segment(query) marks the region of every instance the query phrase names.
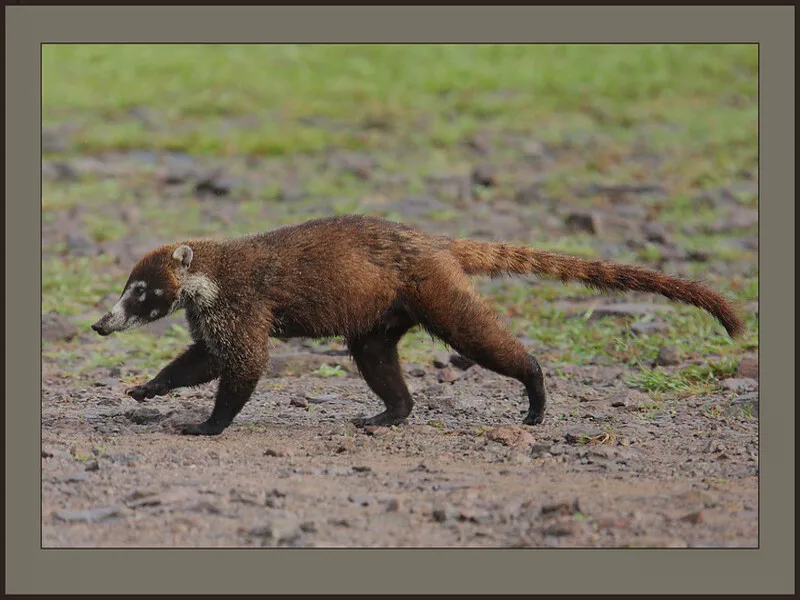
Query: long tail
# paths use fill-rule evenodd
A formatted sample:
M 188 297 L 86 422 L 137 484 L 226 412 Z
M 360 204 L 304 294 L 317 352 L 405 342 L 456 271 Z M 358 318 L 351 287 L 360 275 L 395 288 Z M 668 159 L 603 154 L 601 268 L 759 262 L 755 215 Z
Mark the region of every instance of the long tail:
M 670 299 L 693 305 L 707 311 L 721 323 L 732 338 L 740 336 L 745 330 L 744 322 L 731 302 L 721 294 L 701 283 L 638 267 L 597 260 L 584 259 L 505 243 L 482 242 L 463 239 L 452 239 L 448 249 L 456 258 L 467 275 L 489 275 L 494 277 L 506 274 L 533 274 L 565 282 L 579 281 L 593 288 L 605 291 L 638 291 L 658 294 Z

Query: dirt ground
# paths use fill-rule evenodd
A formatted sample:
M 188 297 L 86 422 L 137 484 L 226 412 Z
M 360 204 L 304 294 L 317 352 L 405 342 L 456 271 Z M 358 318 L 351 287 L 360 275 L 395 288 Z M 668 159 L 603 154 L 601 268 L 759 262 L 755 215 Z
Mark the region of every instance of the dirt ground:
M 339 343 L 273 342 L 273 371 L 263 378 L 252 400 L 223 435 L 212 438 L 181 437 L 175 425 L 204 419 L 213 406 L 213 384 L 139 404 L 124 394 L 123 376 L 154 376 L 153 368 L 99 367 L 88 373 L 93 384 L 77 383 L 67 362 L 44 358 L 42 397 L 42 540 L 44 547 L 271 546 L 354 547 L 358 546 L 755 547 L 758 543 L 758 393 L 757 354 L 744 352 L 738 372 L 708 394 L 670 401 L 655 412 L 651 396 L 628 385 L 634 368 L 603 356 L 583 366 L 548 364 L 546 351 L 528 339 L 534 353 L 542 352 L 550 403 L 544 424 L 532 428 L 520 425 L 527 407 L 520 384 L 432 349 L 425 359 L 404 366 L 416 405 L 407 425 L 362 431 L 347 423 L 350 418 L 372 415 L 382 410 Z M 562 226 L 564 215 L 552 203 L 538 212 L 508 200 L 486 220 L 474 204 L 456 224 L 486 238 L 506 238 L 525 228 Z M 66 238 L 66 252 L 93 256 L 99 249 L 119 255 L 118 264 L 105 267 L 122 285 L 130 264 L 151 241 L 140 238 L 133 247 L 117 242 L 80 241 L 80 207 L 59 212 L 56 219 L 45 223 L 43 247 Z M 49 349 L 69 345 L 78 355 L 88 352 L 99 339 L 61 316 L 42 315 Z M 456 225 L 420 220 L 416 206 L 439 207 L 434 193 L 403 204 L 407 223 L 423 223 L 426 230 L 453 233 Z M 75 172 L 82 168 L 111 177 L 126 170 L 126 161 L 115 158 L 66 165 Z M 229 221 L 253 217 L 237 215 L 235 203 L 200 198 L 203 212 Z M 62 185 L 64 167 L 44 164 L 46 185 Z M 666 373 L 709 357 L 681 356 L 662 367 Z M 748 270 L 752 264 L 719 261 L 709 268 Z M 120 222 L 135 223 L 143 216 L 120 214 Z M 638 298 L 619 297 L 606 302 L 631 304 Z M 157 333 L 165 331 L 169 322 L 149 326 Z M 677 267 L 692 259 L 684 256 L 674 260 Z M 113 343 L 126 347 L 123 333 Z M 97 315 L 107 306 L 98 298 Z

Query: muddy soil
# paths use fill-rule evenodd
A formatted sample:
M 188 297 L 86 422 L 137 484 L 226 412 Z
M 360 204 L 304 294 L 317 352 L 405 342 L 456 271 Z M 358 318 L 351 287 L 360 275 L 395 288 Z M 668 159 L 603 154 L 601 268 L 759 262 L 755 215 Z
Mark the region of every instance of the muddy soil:
M 433 351 L 426 360 L 404 366 L 416 406 L 406 426 L 357 430 L 347 420 L 383 410 L 337 343 L 313 344 L 274 341 L 272 369 L 228 431 L 216 438 L 188 438 L 176 434 L 177 424 L 201 420 L 212 410 L 214 385 L 181 391 L 140 404 L 125 396 L 122 375 L 153 376 L 124 366 L 90 372 L 93 385 L 75 383 L 67 363 L 44 359 L 42 399 L 42 542 L 45 547 L 272 546 L 355 547 L 415 546 L 676 547 L 758 546 L 758 402 L 757 355 L 743 355 L 740 373 L 712 394 L 668 402 L 664 410 L 652 411 L 652 398 L 626 383 L 635 370 L 606 358 L 587 365 L 550 367 L 542 360 L 550 399 L 545 423 L 534 428 L 520 425 L 527 408 L 519 383 Z M 467 175 L 428 181 L 430 195 L 396 201 L 406 221 L 434 232 L 471 231 L 475 238 L 512 238 L 524 230 L 551 227 L 594 229 L 597 215 L 566 215 L 562 207 L 538 198 L 535 186 L 521 186 L 517 197 L 496 202 L 488 217 L 482 199 L 464 199 L 473 184 Z M 117 251 L 120 264 L 106 267 L 123 281 L 126 270 L 151 240 L 103 245 L 81 236 L 74 210 L 45 223 L 43 245 L 46 257 L 53 242 L 66 240 L 66 251 L 80 256 Z M 112 156 L 89 163 L 44 164 L 45 186 L 69 185 L 62 173 L 92 168 L 109 178 L 134 170 L 138 156 Z M 615 238 L 603 234 L 600 239 L 668 238 L 670 231 L 643 222 L 633 200 L 628 214 L 613 204 L 603 213 L 606 230 L 620 219 L 632 225 Z M 96 337 L 62 317 L 44 315 L 46 346 L 73 344 L 77 353 L 88 352 Z M 225 183 L 217 181 L 213 199 L 198 198 L 198 184 L 186 196 L 220 219 L 253 218 L 237 215 L 234 200 L 225 200 Z M 344 168 L 365 170 L 390 199 L 400 182 L 350 158 Z M 740 238 L 751 244 L 754 233 L 751 215 L 736 208 L 717 227 L 752 228 Z M 442 205 L 460 207 L 456 221 L 425 220 L 418 208 L 439 209 Z M 752 272 L 755 263 L 712 262 L 710 268 Z M 159 188 L 150 195 L 155 201 L 179 202 L 181 196 Z M 494 171 L 486 168 L 471 176 L 491 185 Z M 320 376 L 320 365 L 339 366 L 330 377 Z M 674 271 L 693 257 L 677 252 Z M 686 365 L 684 356 L 663 367 L 668 371 Z M 639 299 L 621 297 L 627 311 Z M 513 173 L 513 165 L 499 165 L 501 173 Z M 625 188 L 619 194 L 654 192 Z M 535 353 L 547 350 L 526 339 Z M 137 224 L 136 213 L 119 218 Z M 641 336 L 654 324 L 643 322 Z

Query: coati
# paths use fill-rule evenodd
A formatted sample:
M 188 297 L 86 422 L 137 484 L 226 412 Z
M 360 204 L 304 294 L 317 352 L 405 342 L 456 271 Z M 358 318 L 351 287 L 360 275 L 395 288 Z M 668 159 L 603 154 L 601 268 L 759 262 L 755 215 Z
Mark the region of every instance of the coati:
M 405 383 L 398 358 L 397 343 L 412 327 L 420 326 L 478 365 L 522 382 L 530 405 L 523 424 L 541 424 L 545 413 L 546 394 L 541 366 L 475 291 L 467 276 L 477 275 L 533 274 L 568 281 L 579 281 L 598 290 L 651 292 L 702 308 L 717 318 L 732 338 L 741 334 L 745 326 L 733 305 L 724 296 L 702 284 L 637 267 L 585 259 L 503 243 L 474 241 L 427 234 L 404 225 L 373 217 L 352 215 L 319 219 L 258 234 L 221 241 L 202 240 L 178 242 L 155 249 L 136 263 L 115 306 L 91 327 L 102 337 L 165 317 L 183 307 L 193 344 L 149 381 L 126 392 L 138 401 L 166 394 L 171 390 L 219 379 L 213 411 L 205 422 L 182 426 L 183 435 L 217 435 L 227 428 L 253 393 L 269 362 L 268 337 L 343 337 L 359 371 L 372 391 L 383 401 L 386 410 L 372 417 L 355 421 L 359 426 L 399 424 L 410 414 L 414 403 Z

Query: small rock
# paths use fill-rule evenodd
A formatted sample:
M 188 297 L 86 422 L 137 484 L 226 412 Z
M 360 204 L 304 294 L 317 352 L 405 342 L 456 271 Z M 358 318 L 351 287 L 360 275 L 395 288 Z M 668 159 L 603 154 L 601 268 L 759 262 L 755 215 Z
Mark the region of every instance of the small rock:
M 277 194 L 276 199 L 281 202 L 293 202 L 301 200 L 306 197 L 306 193 L 299 189 L 291 187 L 284 187 L 279 190 Z
M 563 437 L 568 444 L 574 445 L 587 443 L 594 438 L 597 438 L 604 433 L 601 429 L 586 429 L 580 426 L 570 428 L 570 430 L 565 432 Z
M 43 341 L 69 341 L 78 335 L 78 329 L 65 317 L 53 312 L 42 314 L 41 336 Z
M 489 187 L 496 185 L 497 181 L 497 170 L 494 166 L 487 164 L 479 165 L 474 168 L 471 174 L 471 183 L 474 185 Z
M 543 203 L 547 201 L 547 197 L 544 191 L 541 183 L 533 183 L 517 191 L 515 195 L 514 200 L 516 203 L 528 206 Z
M 372 172 L 376 165 L 374 160 L 366 156 L 354 153 L 341 154 L 338 160 L 338 165 L 341 170 L 350 173 L 363 180 L 372 178 Z
M 562 443 L 558 443 L 553 445 L 549 449 L 549 453 L 554 456 L 559 456 L 564 454 L 567 450 L 567 446 Z
M 758 387 L 758 381 L 751 378 L 729 378 L 722 381 L 720 385 L 724 390 L 729 391 L 736 392 L 754 389 Z
M 121 507 L 99 507 L 93 509 L 73 511 L 59 511 L 55 513 L 55 517 L 66 522 L 78 522 L 93 523 L 102 521 L 115 516 L 124 516 L 124 509 Z
M 371 496 L 357 495 L 348 496 L 348 500 L 353 503 L 357 504 L 361 506 L 368 506 L 375 503 L 375 498 Z
M 308 403 L 305 399 L 299 398 L 292 398 L 290 401 L 290 405 L 293 406 L 302 408 L 306 408 L 308 407 Z
M 424 377 L 426 373 L 425 370 L 419 367 L 413 367 L 408 370 L 409 375 L 413 377 L 418 378 Z
M 276 519 L 275 521 L 262 525 L 254 527 L 248 532 L 250 536 L 272 541 L 280 545 L 288 545 L 297 541 L 302 536 L 302 530 L 296 521 L 292 519 Z
M 432 514 L 434 521 L 441 523 L 445 522 L 448 518 L 450 511 L 445 507 L 437 507 L 433 509 Z
M 633 335 L 640 336 L 667 330 L 669 325 L 662 321 L 649 321 L 647 322 L 636 322 L 630 325 L 630 330 Z
M 464 374 L 452 365 L 448 365 L 440 370 L 438 374 L 438 381 L 441 383 L 450 383 L 454 382 L 460 378 Z
M 115 378 L 105 378 L 95 382 L 94 385 L 97 387 L 112 387 L 118 384 L 120 382 Z
M 222 514 L 221 509 L 213 503 L 205 500 L 202 500 L 187 508 L 188 511 L 192 512 L 205 513 L 209 514 L 218 515 Z
M 595 520 L 595 523 L 599 529 L 628 529 L 633 525 L 634 519 L 629 517 L 606 516 L 604 517 L 600 517 Z
M 731 405 L 729 408 L 734 412 L 749 409 L 753 412 L 753 416 L 757 416 L 759 405 L 759 394 L 756 392 L 749 392 L 751 393 L 740 394 L 731 401 Z
M 628 400 L 624 398 L 623 398 L 613 401 L 612 400 L 611 406 L 616 408 L 623 407 L 627 407 L 628 405 Z
M 703 511 L 696 511 L 683 516 L 679 520 L 695 525 L 702 524 L 704 521 Z
M 307 392 L 304 396 L 305 400 L 312 404 L 321 404 L 335 400 L 340 397 L 336 394 L 331 393 L 325 394 L 313 394 Z
M 100 470 L 99 469 L 99 465 L 98 461 L 94 459 L 89 459 L 85 464 L 85 470 L 91 472 Z
M 601 217 L 599 213 L 591 212 L 572 212 L 565 218 L 565 223 L 569 231 L 574 232 L 587 232 L 596 235 L 602 234 L 602 226 Z
M 120 454 L 115 454 L 108 457 L 111 462 L 115 464 L 121 464 L 129 466 L 134 466 L 137 464 L 141 457 L 133 453 L 122 453 Z
M 484 433 L 486 439 L 511 447 L 533 446 L 535 442 L 535 438 L 527 431 L 520 427 L 500 427 L 489 430 Z
M 758 357 L 745 357 L 740 363 L 735 373 L 737 378 L 748 379 L 753 379 L 758 381 L 759 377 L 759 361 Z
M 78 234 L 67 234 L 66 241 L 67 250 L 71 255 L 78 256 L 93 256 L 96 251 L 96 247 L 89 239 L 82 235 Z
M 492 148 L 491 142 L 488 135 L 484 133 L 477 133 L 468 137 L 465 141 L 466 145 L 481 154 L 488 154 L 491 152 Z
M 329 523 L 335 526 L 340 527 L 349 528 L 351 525 L 349 520 L 345 519 L 331 519 L 330 518 Z
M 277 509 L 281 509 L 285 507 L 286 501 L 285 497 L 281 496 L 277 496 L 273 494 L 266 494 L 264 500 L 264 506 L 268 508 Z
M 687 258 L 693 261 L 698 262 L 706 262 L 710 259 L 710 255 L 707 251 L 701 250 L 692 250 L 687 253 Z
M 54 456 L 53 453 L 50 452 L 43 449 L 41 451 L 41 458 L 49 458 Z
M 672 346 L 663 346 L 660 350 L 655 360 L 655 364 L 658 366 L 671 366 L 680 364 L 681 360 L 680 353 L 676 347 Z
M 158 409 L 146 407 L 147 408 L 138 408 L 130 410 L 125 413 L 126 418 L 135 424 L 144 425 L 158 422 L 164 419 L 165 417 Z
M 387 502 L 386 509 L 387 512 L 399 512 L 401 505 L 400 501 L 396 498 L 392 498 Z
M 264 456 L 275 457 L 284 457 L 288 456 L 287 452 L 282 450 L 278 450 L 273 448 L 269 448 L 264 451 Z
M 579 523 L 572 521 L 562 521 L 550 525 L 545 528 L 543 532 L 546 535 L 558 537 L 564 537 L 574 535 L 582 528 Z
M 669 240 L 668 234 L 664 225 L 658 222 L 649 222 L 644 227 L 643 231 L 647 240 L 653 242 L 660 244 L 666 244 Z
M 224 196 L 230 194 L 232 187 L 232 182 L 221 178 L 220 174 L 216 173 L 203 178 L 195 185 L 194 190 L 195 194 L 199 197 L 214 196 Z
M 541 515 L 552 515 L 556 514 L 564 516 L 570 516 L 581 512 L 578 500 L 576 497 L 571 503 L 565 502 L 549 505 L 542 506 L 541 511 Z
M 547 458 L 553 455 L 549 452 L 550 446 L 547 444 L 538 443 L 531 446 L 531 458 Z
M 391 428 L 383 426 L 368 426 L 363 429 L 367 434 L 376 437 L 381 437 L 386 435 L 391 432 Z
M 535 140 L 528 140 L 522 144 L 521 150 L 524 157 L 529 160 L 538 160 L 546 157 L 547 153 L 546 147 L 542 142 Z
M 72 483 L 84 481 L 90 478 L 87 472 L 82 472 L 80 473 L 69 474 L 65 475 L 56 477 L 56 480 L 61 482 L 68 483 Z

